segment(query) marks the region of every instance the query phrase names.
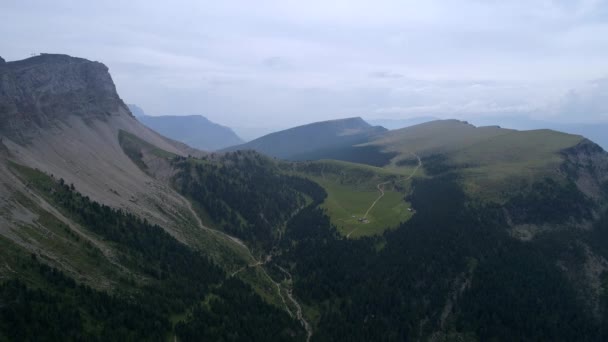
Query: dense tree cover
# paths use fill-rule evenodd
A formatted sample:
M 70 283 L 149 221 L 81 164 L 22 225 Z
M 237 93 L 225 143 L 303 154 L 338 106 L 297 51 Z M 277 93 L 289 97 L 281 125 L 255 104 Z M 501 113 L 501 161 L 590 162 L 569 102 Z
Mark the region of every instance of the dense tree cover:
M 125 248 L 120 248 L 120 256 L 125 264 L 138 270 L 159 281 L 158 286 L 150 291 L 150 296 L 157 298 L 161 309 L 168 311 L 183 310 L 188 302 L 202 298 L 210 285 L 219 282 L 224 276 L 223 272 L 207 258 L 200 253 L 179 242 L 159 226 L 149 224 L 146 220 L 139 219 L 135 215 L 111 208 L 93 201 L 77 192 L 73 187 L 66 184 L 61 180 L 57 182 L 41 179 L 33 184 L 73 217 L 76 221 L 104 238 Z
M 583 219 L 590 219 L 592 216 L 593 203 L 577 188 L 573 181 L 567 180 L 563 185 L 550 178 L 546 178 L 541 181 L 535 182 L 529 187 L 522 189 L 515 195 L 511 197 L 505 207 L 509 210 L 513 222 L 517 224 L 528 223 L 540 224 L 545 223 L 562 223 L 571 220 L 579 221 Z
M 305 178 L 294 176 L 284 176 L 284 179 L 286 179 L 289 186 L 303 194 L 308 195 L 312 201 L 308 206 L 314 207 L 320 204 L 324 201 L 327 196 L 325 189 L 316 183 L 309 180 Z
M 57 181 L 38 171 L 20 167 L 22 172 L 27 173 L 32 186 L 84 227 L 108 240 L 119 254 L 122 263 L 130 269 L 144 273 L 151 281 L 123 284 L 110 294 L 83 286 L 55 270 L 36 262 L 36 270 L 23 270 L 26 274 L 40 273 L 43 280 L 30 284 L 30 277 L 25 277 L 27 284 L 19 280 L 0 283 L 0 339 L 4 336 L 12 340 L 45 340 L 35 336 L 47 336 L 49 340 L 164 340 L 173 330 L 168 318 L 196 308 L 194 317 L 214 317 L 219 318 L 200 322 L 193 318 L 181 327 L 184 334 L 191 340 L 201 336 L 215 336 L 212 340 L 231 339 L 235 336 L 262 336 L 266 333 L 281 333 L 284 338 L 302 336 L 304 331 L 297 322 L 278 309 L 266 303 L 248 286 L 237 279 L 226 280 L 226 274 L 203 255 L 178 241 L 159 227 L 142 220 L 131 214 L 99 204 L 80 194 L 61 180 Z M 210 306 L 197 305 L 210 296 L 215 299 Z M 236 325 L 226 321 L 238 316 L 244 317 Z M 209 332 L 195 330 L 203 325 Z
M 166 335 L 170 328 L 170 323 L 156 308 L 145 301 L 136 301 L 129 298 L 119 297 L 95 290 L 76 282 L 59 271 L 34 261 L 26 266 L 41 278 L 44 287 L 36 288 L 29 287 L 19 280 L 11 280 L 0 284 L 0 340 L 25 341 L 115 341 L 161 341 L 166 339 Z
M 252 151 L 239 151 L 228 153 L 216 159 L 211 158 L 197 159 L 175 158 L 174 165 L 180 170 L 175 177 L 176 189 L 191 198 L 204 209 L 206 214 L 224 230 L 229 233 L 267 249 L 270 247 L 277 235 L 277 231 L 294 212 L 306 204 L 302 193 L 319 192 L 319 186 L 305 179 L 284 175 L 279 172 L 273 161 Z
M 562 341 L 603 340 L 599 331 L 599 326 L 587 309 L 577 301 L 577 294 L 572 286 L 555 264 L 555 259 L 550 258 L 541 248 L 535 249 L 516 243 L 507 242 L 495 255 L 479 265 L 471 284 L 471 288 L 465 292 L 460 305 L 462 311 L 456 325 L 457 330 L 475 331 L 481 341 L 500 340 L 507 336 L 512 340 L 541 340 Z M 562 246 L 553 244 L 551 248 L 558 248 Z
M 183 342 L 193 341 L 293 341 L 304 340 L 304 334 L 298 322 L 291 319 L 286 312 L 274 307 L 265 304 L 259 296 L 253 294 L 250 287 L 238 280 L 232 278 L 227 280 L 217 289 L 213 291 L 208 302 L 197 305 L 189 315 L 185 322 L 176 325 L 176 333 Z
M 603 340 L 599 323 L 582 302 L 575 286 L 558 266 L 559 261 L 578 268 L 585 259 L 576 241 L 581 235 L 576 232 L 550 232 L 529 242 L 516 241 L 507 233 L 508 226 L 501 207 L 489 204 L 481 205 L 468 201 L 458 183 L 456 174 L 444 167 L 436 178 L 415 181 L 413 195 L 409 199 L 418 214 L 397 230 L 386 232 L 384 238 L 351 240 L 340 237 L 322 211 L 312 208 L 302 211 L 289 222 L 283 243 L 284 253 L 280 262 L 286 267 L 295 264 L 292 268 L 295 278 L 295 294 L 309 305 L 317 307 L 321 314 L 313 339 L 321 341 L 342 340 L 360 341 L 425 339 L 441 331 L 459 339 L 498 340 L 535 340 L 547 338 L 551 340 Z
M 459 340 L 579 340 L 600 341 L 608 338 L 608 275 L 604 274 L 597 311 L 587 300 L 573 273 L 589 260 L 589 250 L 608 258 L 608 212 L 590 229 L 568 228 L 570 217 L 582 218 L 569 212 L 555 219 L 553 208 L 540 202 L 553 203 L 555 208 L 564 208 L 567 196 L 577 201 L 588 201 L 568 185 L 546 180 L 513 197 L 506 207 L 518 222 L 560 222 L 564 227 L 539 233 L 530 241 L 520 241 L 511 237 L 504 207 L 489 203 L 474 202 L 467 198 L 458 181 L 458 167 L 451 166 L 440 155 L 424 159 L 434 177 L 415 179 L 409 200 L 416 212 L 412 219 L 380 237 L 348 239 L 339 234 L 319 205 L 327 195 L 321 187 L 305 179 L 283 175 L 272 161 L 252 153 L 237 152 L 223 157 L 199 160 L 179 158 L 174 161 L 180 170 L 175 185 L 195 200 L 216 221 L 229 226 L 238 222 L 238 233 L 268 249 L 273 246 L 273 260 L 292 273 L 295 296 L 319 314 L 312 340 L 323 341 L 420 340 L 447 337 Z M 156 292 L 143 290 L 149 303 L 159 307 L 163 317 L 172 310 L 191 304 L 190 315 L 176 327 L 176 333 L 185 341 L 204 339 L 240 341 L 303 339 L 303 330 L 282 311 L 267 305 L 247 286 L 235 279 L 222 280 L 224 275 L 199 254 L 163 240 L 172 238 L 159 229 L 130 215 L 96 205 L 63 183 L 48 187 L 46 192 L 81 222 L 109 240 L 133 250 L 122 256 L 161 283 Z M 529 216 L 528 205 L 540 205 L 537 215 Z M 200 273 L 189 266 L 207 267 Z M 285 224 L 284 234 L 273 234 Z M 223 205 L 226 211 L 211 212 Z M 134 226 L 139 232 L 126 232 Z

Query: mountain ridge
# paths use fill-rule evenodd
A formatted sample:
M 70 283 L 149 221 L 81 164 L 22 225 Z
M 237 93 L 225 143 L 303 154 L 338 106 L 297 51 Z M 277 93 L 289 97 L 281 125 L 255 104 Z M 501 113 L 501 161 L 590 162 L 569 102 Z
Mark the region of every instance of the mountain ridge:
M 456 120 L 437 121 L 395 131 L 373 127 L 358 117 L 306 125 L 265 139 L 267 147 L 288 147 L 296 161 L 278 160 L 251 150 L 206 154 L 169 139 L 140 124 L 115 92 L 109 72 L 93 62 L 41 56 L 20 65 L 20 75 L 2 65 L 0 72 L 11 81 L 0 83 L 1 118 L 13 118 L 0 133 L 0 340 L 34 339 L 43 335 L 53 339 L 148 340 L 219 340 L 245 336 L 253 340 L 506 340 L 604 340 L 608 329 L 608 153 L 584 137 L 547 130 L 525 131 L 507 130 L 496 126 L 478 127 Z M 317 159 L 324 156 L 357 159 L 357 163 Z
M 9 62 L 0 67 L 0 72 L 5 82 L 0 83 L 0 133 L 4 144 L 17 163 L 41 170 L 70 181 L 84 194 L 100 202 L 141 214 L 152 222 L 167 224 L 174 219 L 158 211 L 153 203 L 163 203 L 159 190 L 151 190 L 151 184 L 165 189 L 165 205 L 183 206 L 183 199 L 160 184 L 149 178 L 127 158 L 119 144 L 118 137 L 121 130 L 127 131 L 165 150 L 178 155 L 203 155 L 200 151 L 164 137 L 142 125 L 135 119 L 117 93 L 107 67 L 103 64 L 65 55 L 52 55 L 44 54 L 21 61 Z M 169 224 L 173 230 L 175 223 Z
M 201 115 L 172 115 L 152 116 L 146 115 L 144 111 L 139 107 L 135 105 L 129 104 L 131 111 L 140 122 L 163 135 L 179 141 L 188 145 L 202 150 L 213 151 L 245 142 L 241 138 L 237 136 L 231 128 L 215 123 Z
M 273 157 L 285 159 L 300 159 L 305 155 L 327 148 L 336 148 L 348 146 L 366 141 L 371 137 L 386 131 L 384 127 L 372 126 L 359 117 L 350 117 L 352 118 L 337 119 L 312 123 L 269 134 L 244 144 L 227 148 L 221 151 L 230 151 L 251 149 L 268 155 Z

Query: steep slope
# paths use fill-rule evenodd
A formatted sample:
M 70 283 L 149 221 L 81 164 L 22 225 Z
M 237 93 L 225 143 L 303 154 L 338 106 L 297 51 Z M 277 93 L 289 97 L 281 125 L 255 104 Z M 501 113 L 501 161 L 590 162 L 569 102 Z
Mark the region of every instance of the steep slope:
M 100 340 L 166 340 L 169 334 L 187 338 L 190 327 L 204 325 L 205 339 L 217 340 L 234 331 L 260 340 L 265 336 L 300 339 L 306 332 L 291 315 L 294 304 L 285 304 L 286 291 L 261 268 L 242 272 L 247 284 L 234 275 L 235 270 L 244 269 L 251 263 L 262 265 L 243 242 L 222 232 L 204 226 L 193 204 L 173 188 L 172 179 L 177 170 L 171 164 L 171 160 L 205 154 L 164 137 L 137 122 L 119 97 L 106 67 L 99 63 L 62 55 L 42 55 L 25 60 L 0 65 L 0 215 L 0 340 L 27 340 L 42 336 L 58 340 L 83 339 Z M 241 316 L 236 320 L 222 313 L 213 321 L 200 322 L 186 314 L 211 315 L 228 307 Z M 291 191 L 293 199 L 303 199 L 297 191 Z M 204 308 L 197 304 L 213 298 Z M 266 319 L 274 325 L 261 324 Z
M 44 336 L 54 340 L 227 340 L 245 338 L 256 341 L 267 340 L 373 341 L 606 340 L 608 329 L 608 153 L 582 137 L 547 130 L 517 131 L 491 127 L 477 127 L 455 120 L 430 123 L 363 139 L 339 147 L 325 145 L 317 150 L 354 154 L 367 146 L 393 162 L 383 168 L 338 161 L 279 161 L 248 150 L 191 157 L 184 147 L 149 130 L 131 116 L 115 93 L 106 69 L 95 63 L 62 56 L 40 56 L 23 63 L 3 65 L 0 87 L 3 103 L 0 154 L 0 340 L 34 340 Z M 346 133 L 343 127 L 333 128 L 328 136 Z
M 339 155 L 336 151 L 364 142 L 386 131 L 385 128 L 372 126 L 359 117 L 312 123 L 278 132 L 272 133 L 244 144 L 228 148 L 223 151 L 248 150 L 254 150 L 272 157 L 290 160 L 299 160 L 327 158 L 331 155 Z
M 169 317 L 183 316 L 194 308 L 196 313 L 207 315 L 219 310 L 220 314 L 215 320 L 220 327 L 231 323 L 232 330 L 259 340 L 268 336 L 298 339 L 302 332 L 295 320 L 288 318 L 292 310 L 302 316 L 297 301 L 269 276 L 245 245 L 239 240 L 203 227 L 189 203 L 168 185 L 172 170 L 163 169 L 163 159 L 186 154 L 181 145 L 161 137 L 133 120 L 116 94 L 109 91 L 107 96 L 97 97 L 91 93 L 100 85 L 86 81 L 91 77 L 111 82 L 107 70 L 94 63 L 65 56 L 46 56 L 29 61 L 28 68 L 14 70 L 10 62 L 2 75 L 7 88 L 2 88 L 5 119 L 12 125 L 3 127 L 0 152 L 0 231 L 1 237 L 0 340 L 33 339 L 41 334 L 59 340 L 74 336 L 90 339 L 124 340 L 128 339 L 161 340 L 172 329 Z M 235 264 L 244 269 L 250 262 L 259 265 L 268 286 L 258 279 L 261 275 L 242 272 L 252 282 L 260 284 L 258 290 L 268 301 L 263 301 L 241 282 L 226 274 L 209 261 L 208 256 L 232 272 Z M 205 339 L 217 340 L 227 333 L 222 329 L 208 329 L 209 321 L 185 317 L 177 333 L 183 338 L 191 326 L 206 326 L 194 332 L 206 331 Z M 141 155 L 125 153 L 125 145 L 134 142 L 145 145 Z M 293 304 L 279 303 L 278 308 L 269 306 L 273 296 L 288 296 Z M 287 218 L 299 204 L 295 201 L 288 213 L 269 212 L 279 220 Z M 133 162 L 133 156 L 139 157 L 155 169 L 153 173 Z M 221 314 L 227 305 L 243 319 L 230 319 L 233 315 Z M 32 84 L 26 81 L 44 74 L 46 81 Z M 273 199 L 267 194 L 260 208 L 268 208 Z M 214 299 L 204 307 L 195 307 L 208 296 Z M 302 201 L 296 191 L 289 191 L 290 197 Z M 242 217 L 257 219 L 257 212 Z M 241 174 L 248 176 L 246 164 Z M 83 64 L 73 68 L 64 64 Z M 237 193 L 237 200 L 247 199 Z M 265 215 L 266 222 L 274 217 Z
M 200 115 L 174 116 L 147 116 L 138 106 L 129 105 L 133 112 L 137 112 L 136 116 L 138 120 L 148 127 L 165 136 L 184 143 L 196 148 L 208 151 L 213 151 L 235 145 L 242 144 L 243 140 L 240 138 L 228 127 L 217 124 Z
M 63 55 L 50 55 L 44 54 L 21 61 L 4 63 L 0 68 L 0 76 L 3 81 L 0 88 L 0 133 L 15 162 L 42 170 L 72 183 L 84 194 L 97 201 L 136 213 L 168 228 L 176 228 L 178 222 L 185 219 L 176 209 L 184 206 L 184 200 L 164 185 L 147 176 L 124 154 L 118 140 L 119 131 L 126 131 L 178 156 L 199 153 L 183 144 L 172 141 L 145 127 L 134 118 L 117 94 L 107 68 L 103 64 Z M 167 206 L 172 209 L 163 214 L 157 210 L 157 206 Z
M 427 124 L 398 132 L 390 132 L 375 144 L 399 154 L 397 162 L 386 169 L 393 171 L 414 166 L 417 158 L 406 153 L 420 153 L 425 175 L 414 177 L 406 198 L 416 213 L 396 229 L 386 231 L 380 236 L 350 241 L 341 226 L 350 218 L 331 208 L 347 207 L 357 195 L 338 196 L 344 189 L 332 190 L 338 185 L 350 184 L 350 190 L 375 179 L 380 184 L 383 180 L 372 174 L 359 181 L 354 177 L 364 171 L 348 172 L 348 167 L 332 161 L 333 171 L 325 161 L 295 164 L 294 170 L 316 177 L 330 194 L 323 204 L 327 210 L 298 215 L 286 228 L 282 265 L 295 273 L 295 291 L 305 304 L 323 311 L 316 324 L 316 336 L 322 340 L 429 340 L 433 341 L 540 340 L 604 340 L 608 331 L 608 285 L 605 280 L 608 273 L 607 231 L 608 203 L 608 154 L 597 145 L 581 137 L 547 130 L 521 132 L 494 127 L 477 128 L 462 122 L 452 121 Z M 326 303 L 332 301 L 338 302 L 328 310 Z M 339 181 L 335 182 L 337 165 Z M 360 222 L 361 230 L 368 223 Z
M 140 118 L 141 117 L 146 116 L 146 114 L 142 108 L 134 104 L 127 104 L 127 106 L 131 112 L 136 118 Z

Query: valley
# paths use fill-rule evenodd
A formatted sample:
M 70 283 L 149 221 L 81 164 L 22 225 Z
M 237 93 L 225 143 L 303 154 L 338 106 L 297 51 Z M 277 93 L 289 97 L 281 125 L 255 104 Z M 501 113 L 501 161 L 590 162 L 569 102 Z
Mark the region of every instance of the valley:
M 404 174 L 414 174 L 417 168 L 393 171 L 374 167 L 343 162 L 329 161 L 308 162 L 294 164 L 295 173 L 313 180 L 322 186 L 328 194 L 327 198 L 321 206 L 327 210 L 332 222 L 344 236 L 356 231 L 354 236 L 378 235 L 387 229 L 397 227 L 400 223 L 408 220 L 412 215 L 409 205 L 404 199 L 407 194 L 410 178 Z M 381 203 L 374 211 L 370 210 L 381 194 L 378 187 L 378 182 L 386 184 L 386 190 Z
M 459 120 L 435 120 L 395 131 L 373 126 L 358 118 L 324 121 L 285 130 L 218 152 L 201 151 L 152 131 L 135 118 L 118 95 L 108 70 L 103 64 L 63 55 L 43 55 L 0 65 L 0 176 L 0 340 L 31 340 L 42 334 L 53 340 L 264 341 L 364 341 L 387 340 L 480 341 L 507 340 L 603 340 L 608 334 L 608 224 L 608 152 L 584 137 L 547 130 L 515 131 L 494 126 L 478 127 Z

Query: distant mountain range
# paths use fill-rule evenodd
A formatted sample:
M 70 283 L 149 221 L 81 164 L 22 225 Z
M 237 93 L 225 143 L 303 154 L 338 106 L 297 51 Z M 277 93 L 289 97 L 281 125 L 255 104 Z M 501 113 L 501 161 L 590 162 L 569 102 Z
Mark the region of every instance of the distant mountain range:
M 145 113 L 143 109 L 136 105 L 132 104 L 128 104 L 129 108 L 135 117 L 146 126 L 166 136 L 202 150 L 213 151 L 227 147 L 243 143 L 244 141 L 234 133 L 231 128 L 217 124 L 200 115 L 194 115 L 180 116 L 176 115 L 158 116 L 150 116 Z
M 338 150 L 369 141 L 372 138 L 388 130 L 383 127 L 371 125 L 359 117 L 349 118 L 312 123 L 269 134 L 244 144 L 230 147 L 223 151 L 248 150 L 254 150 L 272 157 L 290 160 L 298 160 L 330 158 Z

